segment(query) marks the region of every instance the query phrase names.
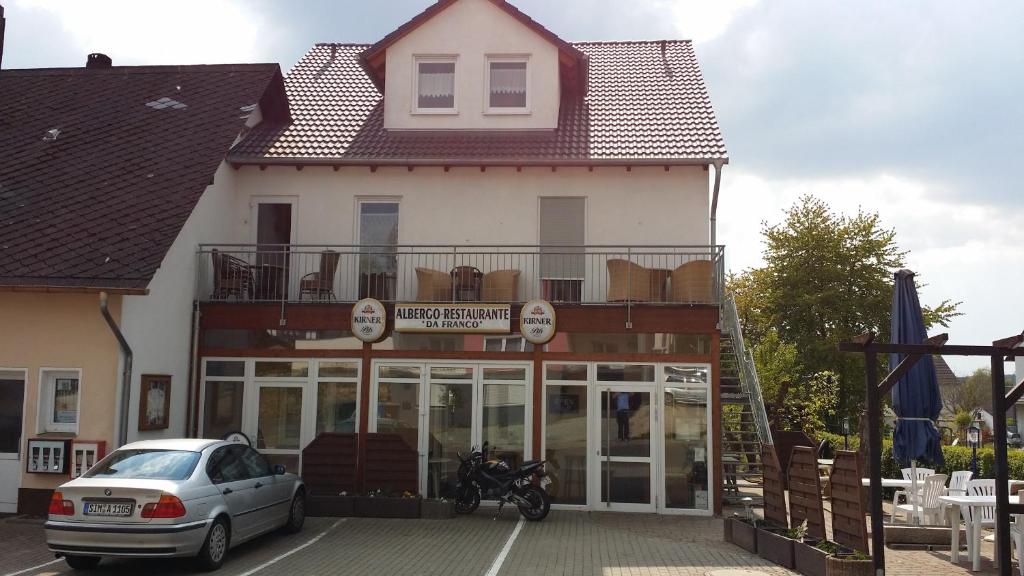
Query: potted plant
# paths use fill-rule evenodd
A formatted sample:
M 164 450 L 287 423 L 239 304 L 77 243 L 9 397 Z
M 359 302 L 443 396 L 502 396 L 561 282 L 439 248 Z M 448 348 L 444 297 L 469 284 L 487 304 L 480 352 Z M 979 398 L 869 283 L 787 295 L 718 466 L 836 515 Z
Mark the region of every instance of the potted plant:
M 439 499 L 422 499 L 420 506 L 420 517 L 424 519 L 447 519 L 455 517 L 454 501 L 443 498 Z
M 870 557 L 860 552 L 853 551 L 849 551 L 841 552 L 827 557 L 827 576 L 872 576 L 874 572 L 873 563 Z
M 314 491 L 307 497 L 306 506 L 306 512 L 308 516 L 315 517 L 349 517 L 354 516 L 354 498 L 343 491 L 339 493 L 319 493 Z
M 776 564 L 790 569 L 794 568 L 794 541 L 803 539 L 806 529 L 806 523 L 792 529 L 763 525 L 757 526 L 757 552 L 759 556 Z
M 810 539 L 806 538 L 794 543 L 794 561 L 796 571 L 807 576 L 827 576 L 827 559 L 835 544 L 826 540 Z
M 358 517 L 393 518 L 419 518 L 421 501 L 418 495 L 407 491 L 402 493 L 390 494 L 379 489 L 354 499 L 354 515 Z
M 725 532 L 728 536 L 728 541 L 752 553 L 757 553 L 757 542 L 755 521 L 737 517 L 726 519 L 726 525 Z
M 805 540 L 803 544 L 799 542 L 795 544 L 796 571 L 807 576 L 873 576 L 873 565 L 870 557 L 859 552 L 847 549 L 833 542 L 826 540 L 822 540 L 815 542 Z

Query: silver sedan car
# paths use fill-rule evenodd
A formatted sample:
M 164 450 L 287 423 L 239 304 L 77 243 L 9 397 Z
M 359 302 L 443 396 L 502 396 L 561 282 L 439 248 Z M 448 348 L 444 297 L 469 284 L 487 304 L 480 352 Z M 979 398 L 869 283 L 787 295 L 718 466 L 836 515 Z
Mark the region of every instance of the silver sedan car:
M 283 466 L 271 466 L 263 455 L 245 444 L 199 439 L 139 441 L 124 446 L 109 454 L 81 477 L 61 485 L 53 495 L 45 528 L 48 547 L 75 569 L 95 568 L 102 557 L 195 557 L 200 568 L 210 570 L 220 568 L 230 547 L 279 528 L 298 533 L 305 520 L 305 488 L 299 476 L 285 472 Z

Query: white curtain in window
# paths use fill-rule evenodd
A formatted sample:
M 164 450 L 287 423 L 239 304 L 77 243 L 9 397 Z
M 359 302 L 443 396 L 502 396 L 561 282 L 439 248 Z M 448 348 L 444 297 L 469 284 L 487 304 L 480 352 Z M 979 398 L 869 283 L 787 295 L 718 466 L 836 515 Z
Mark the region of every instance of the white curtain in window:
M 500 63 L 496 62 L 491 64 L 490 73 L 490 89 L 492 93 L 499 94 L 524 94 L 526 91 L 526 63 Z
M 433 97 L 450 97 L 454 95 L 454 65 L 441 63 L 435 64 L 422 63 L 419 69 L 419 82 L 418 87 L 420 96 Z

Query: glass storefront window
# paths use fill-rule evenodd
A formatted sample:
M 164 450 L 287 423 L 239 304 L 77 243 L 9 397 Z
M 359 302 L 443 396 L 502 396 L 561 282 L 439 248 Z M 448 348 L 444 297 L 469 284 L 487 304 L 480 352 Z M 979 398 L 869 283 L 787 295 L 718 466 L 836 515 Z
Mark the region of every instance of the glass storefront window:
M 377 432 L 397 432 L 403 430 L 410 430 L 414 432 L 418 430 L 419 418 L 419 384 L 408 382 L 380 382 L 378 386 L 377 427 Z M 416 446 L 415 440 L 411 445 Z
M 430 375 L 431 379 L 436 379 L 451 380 L 455 379 L 460 380 L 472 380 L 474 376 L 474 369 L 469 367 L 455 367 L 435 366 L 430 368 Z
M 628 364 L 600 364 L 596 365 L 597 380 L 603 382 L 653 382 L 655 379 L 655 367 L 652 365 Z
M 244 383 L 240 381 L 206 381 L 205 386 L 205 396 L 203 426 L 203 437 L 208 438 L 222 438 L 229 433 L 242 430 L 243 397 Z M 208 362 L 207 367 L 213 362 Z
M 417 366 L 393 365 L 379 366 L 378 376 L 382 379 L 414 379 L 418 380 L 420 377 L 420 368 Z
M 236 377 L 244 377 L 245 373 L 245 361 L 215 361 L 211 360 L 206 362 L 206 376 Z
M 318 365 L 318 376 L 321 378 L 358 378 L 359 367 L 358 363 L 352 362 L 339 362 L 321 361 Z
M 526 389 L 524 372 L 520 383 L 483 383 L 482 441 L 488 443 L 493 457 L 505 459 L 513 468 L 518 467 L 524 460 L 524 447 L 526 431 Z
M 327 432 L 355 433 L 357 429 L 356 425 L 358 409 L 357 396 L 357 382 L 320 382 L 318 385 L 316 435 Z
M 472 442 L 472 431 L 474 406 L 472 382 L 460 383 L 445 383 L 431 382 L 430 389 L 428 463 L 428 497 L 450 497 L 454 495 L 454 490 L 457 480 L 457 471 L 459 464 L 457 452 L 468 452 Z
M 588 390 L 587 386 L 573 385 L 545 385 L 546 403 L 545 426 L 545 453 L 546 467 L 552 478 L 552 484 L 547 488 L 553 502 L 564 504 L 587 504 L 587 456 Z
M 486 368 L 483 369 L 483 377 L 485 381 L 490 381 L 494 380 L 503 381 L 526 381 L 526 368 L 518 367 Z
M 692 387 L 665 387 L 663 391 L 664 411 L 664 459 L 666 507 L 707 510 L 709 506 L 708 477 L 707 389 Z
M 598 354 L 629 353 L 660 354 L 711 354 L 711 336 L 707 334 L 661 333 L 630 333 L 626 334 L 610 333 L 566 333 L 564 338 L 557 337 L 545 347 L 550 352 L 568 352 Z
M 255 361 L 255 377 L 308 377 L 308 361 Z
M 707 387 L 709 380 L 709 368 L 706 366 L 664 366 L 665 381 L 668 383 L 676 383 L 682 386 L 700 386 Z
M 301 448 L 300 443 L 302 396 L 302 387 L 286 387 L 262 386 L 259 391 L 259 408 L 257 428 L 257 448 L 264 449 L 297 450 Z
M 545 379 L 551 381 L 551 380 L 564 381 L 575 381 L 586 382 L 588 378 L 588 364 L 547 364 L 545 367 Z

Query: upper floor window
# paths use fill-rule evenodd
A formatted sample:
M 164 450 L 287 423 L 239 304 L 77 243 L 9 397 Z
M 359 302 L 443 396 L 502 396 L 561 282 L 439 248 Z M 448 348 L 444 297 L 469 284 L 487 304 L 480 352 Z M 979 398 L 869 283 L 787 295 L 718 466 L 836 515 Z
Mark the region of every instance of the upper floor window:
M 528 59 L 524 57 L 488 57 L 487 64 L 486 82 L 487 86 L 487 111 L 494 113 L 502 113 L 529 112 L 529 90 Z
M 452 57 L 417 57 L 415 61 L 416 79 L 416 100 L 415 113 L 452 113 L 456 112 L 455 103 L 455 77 L 456 59 Z

